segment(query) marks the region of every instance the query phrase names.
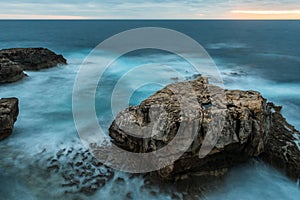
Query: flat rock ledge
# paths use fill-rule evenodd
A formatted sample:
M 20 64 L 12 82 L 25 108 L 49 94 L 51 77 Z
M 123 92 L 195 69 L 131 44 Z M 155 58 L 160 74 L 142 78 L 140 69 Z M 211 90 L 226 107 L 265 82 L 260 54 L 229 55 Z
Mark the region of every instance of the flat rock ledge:
M 22 79 L 25 75 L 24 70 L 33 71 L 54 67 L 58 65 L 67 63 L 66 59 L 61 55 L 56 54 L 52 51 L 48 49 L 44 48 L 13 48 L 11 49 L 6 49 L 0 50 L 0 83 L 10 83 L 15 82 Z
M 4 98 L 0 99 L 0 140 L 2 140 L 12 134 L 14 126 L 15 121 L 16 122 L 19 111 L 18 106 L 18 99 L 16 98 Z
M 165 147 L 171 142 L 182 125 L 184 128 L 183 133 L 194 133 L 192 144 L 183 152 L 179 159 L 167 166 L 157 171 L 151 174 L 164 180 L 182 179 L 190 175 L 207 176 L 222 176 L 231 166 L 247 161 L 249 158 L 261 156 L 269 163 L 282 169 L 293 179 L 298 179 L 300 174 L 300 160 L 299 139 L 300 135 L 298 131 L 286 121 L 280 113 L 280 108 L 269 102 L 258 92 L 254 91 L 224 90 L 208 83 L 208 79 L 204 77 L 200 77 L 193 81 L 176 83 L 167 86 L 145 100 L 139 106 L 132 106 L 119 113 L 109 129 L 109 134 L 113 143 L 118 146 L 128 151 L 139 153 L 147 153 L 155 151 Z M 188 102 L 191 91 L 186 90 L 187 87 L 191 87 L 196 97 L 198 106 L 191 106 L 190 108 L 194 114 L 182 114 L 182 109 L 180 109 L 180 103 L 185 96 Z M 204 143 L 209 136 L 218 137 L 213 147 L 206 156 L 199 156 L 199 152 L 201 147 L 205 149 Z M 218 121 L 212 120 L 219 115 L 223 115 L 225 121 L 220 129 L 213 127 L 218 127 Z M 136 137 L 137 133 L 144 133 L 149 132 L 147 138 Z M 182 143 L 178 142 L 177 148 L 181 148 Z M 170 154 L 177 149 L 170 149 Z M 130 163 L 133 165 L 139 165 L 139 163 Z M 177 91 L 175 96 L 173 90 Z M 152 163 L 145 163 L 148 165 Z

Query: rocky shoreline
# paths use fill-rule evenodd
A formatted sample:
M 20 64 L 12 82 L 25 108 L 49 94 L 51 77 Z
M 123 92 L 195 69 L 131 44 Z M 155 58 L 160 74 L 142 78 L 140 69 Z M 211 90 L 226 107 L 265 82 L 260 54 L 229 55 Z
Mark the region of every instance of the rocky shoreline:
M 56 54 L 52 51 L 48 49 L 44 48 L 14 48 L 10 49 L 6 49 L 0 50 L 0 84 L 6 83 L 10 83 L 18 81 L 25 77 L 26 75 L 23 71 L 35 71 L 48 68 L 54 67 L 61 64 L 63 65 L 67 63 L 66 59 L 61 55 Z

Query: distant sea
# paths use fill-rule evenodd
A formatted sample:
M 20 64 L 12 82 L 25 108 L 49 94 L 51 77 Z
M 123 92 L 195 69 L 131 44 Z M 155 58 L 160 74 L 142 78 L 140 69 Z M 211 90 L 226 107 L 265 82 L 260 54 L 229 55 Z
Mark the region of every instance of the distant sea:
M 72 91 L 75 78 L 81 64 L 94 47 L 106 39 L 120 32 L 135 28 L 146 27 L 162 27 L 176 30 L 189 36 L 201 44 L 213 59 L 217 66 L 224 83 L 225 88 L 232 89 L 248 89 L 260 91 L 268 100 L 284 107 L 282 112 L 289 122 L 300 129 L 299 113 L 300 105 L 300 21 L 270 21 L 182 20 L 87 20 L 61 21 L 49 20 L 1 20 L 0 25 L 0 49 L 19 47 L 45 47 L 65 56 L 69 65 L 36 72 L 25 72 L 30 76 L 19 82 L 0 86 L 0 98 L 15 96 L 20 99 L 20 114 L 13 135 L 0 143 L 0 200 L 39 199 L 52 199 L 57 198 L 64 199 L 63 195 L 57 189 L 60 185 L 55 178 L 45 180 L 41 175 L 42 170 L 34 167 L 34 163 L 41 158 L 36 155 L 44 149 L 51 153 L 65 146 L 70 146 L 78 138 L 72 115 Z M 287 179 L 284 175 L 261 162 L 253 160 L 243 165 L 236 167 L 229 172 L 219 190 L 208 194 L 204 197 L 184 195 L 188 199 L 258 199 L 283 199 L 298 200 L 300 196 L 300 190 L 297 184 Z M 132 55 L 122 58 L 115 64 L 116 68 L 107 72 L 106 86 L 107 90 L 97 93 L 97 99 L 110 97 L 113 83 L 124 73 L 124 69 L 128 70 L 138 64 L 145 63 L 166 63 L 182 69 L 185 63 L 175 55 L 162 53 L 158 51 Z M 101 189 L 93 196 L 83 197 L 87 199 L 124 199 L 127 193 L 131 192 L 134 199 L 171 199 L 172 194 L 167 192 L 160 192 L 158 187 L 155 196 L 152 192 L 143 189 L 143 178 L 131 179 L 124 186 L 115 186 L 111 184 Z M 108 127 L 113 119 L 110 112 L 108 104 L 96 103 L 97 114 L 101 123 Z M 131 104 L 136 104 L 160 88 L 160 86 L 141 87 L 131 100 Z M 159 78 L 168 79 L 171 84 L 174 80 L 164 71 Z M 124 92 L 129 91 L 130 84 L 124 87 Z M 186 77 L 192 76 L 193 72 L 187 72 Z M 128 176 L 120 172 L 115 176 Z M 151 75 L 150 70 L 144 73 Z

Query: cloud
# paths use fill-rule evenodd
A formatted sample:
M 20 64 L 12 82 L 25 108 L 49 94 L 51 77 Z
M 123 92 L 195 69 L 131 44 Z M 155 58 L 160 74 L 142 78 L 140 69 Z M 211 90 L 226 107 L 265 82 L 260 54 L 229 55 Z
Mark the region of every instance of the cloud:
M 66 18 L 71 17 L 95 19 L 217 19 L 238 18 L 242 15 L 253 15 L 256 13 L 245 13 L 251 11 L 265 11 L 296 12 L 295 8 L 300 8 L 300 2 L 297 0 L 263 0 L 259 1 L 243 0 L 158 0 L 132 0 L 128 1 L 118 0 L 88 0 L 84 1 L 78 0 L 67 1 L 51 0 L 11 0 L 6 2 L 1 3 L 0 12 L 1 13 L 0 18 L 12 17 L 13 18 L 44 18 L 48 17 L 57 18 L 61 17 Z M 275 15 L 286 14 L 284 13 L 276 14 Z M 298 13 L 293 13 L 293 15 L 298 15 Z M 244 12 L 236 12 L 238 11 L 246 11 Z
M 85 17 L 81 16 L 62 15 L 39 15 L 21 14 L 0 14 L 0 19 L 73 19 L 86 19 Z

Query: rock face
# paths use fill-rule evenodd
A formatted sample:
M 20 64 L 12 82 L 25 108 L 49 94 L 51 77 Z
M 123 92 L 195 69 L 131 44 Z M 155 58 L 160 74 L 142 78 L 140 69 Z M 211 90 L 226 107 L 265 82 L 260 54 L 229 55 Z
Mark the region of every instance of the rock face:
M 0 140 L 1 140 L 12 134 L 15 121 L 17 120 L 18 112 L 19 114 L 18 105 L 18 99 L 16 98 L 2 98 L 4 99 L 0 99 Z
M 66 59 L 62 55 L 58 55 L 48 49 L 44 48 L 14 48 L 12 49 L 5 49 L 0 51 L 0 83 L 8 83 L 17 81 L 21 79 L 25 76 L 23 70 L 32 70 L 34 71 L 54 67 L 60 64 L 66 64 Z
M 274 110 L 272 114 L 272 124 L 269 135 L 264 152 L 261 156 L 263 159 L 272 165 L 284 171 L 291 178 L 295 180 L 300 179 L 300 132 L 293 126 L 288 123 L 285 118 L 281 115 L 280 111 L 281 107 L 276 106 L 273 104 L 269 104 Z
M 120 147 L 129 151 L 144 153 L 153 152 L 166 146 L 172 141 L 182 124 L 188 124 L 184 128 L 183 134 L 189 132 L 193 132 L 194 136 L 193 142 L 180 158 L 168 166 L 154 173 L 164 179 L 173 179 L 188 174 L 195 174 L 205 176 L 216 176 L 224 174 L 229 167 L 235 164 L 247 161 L 249 158 L 260 155 L 264 152 L 268 152 L 267 157 L 272 160 L 274 156 L 280 153 L 278 159 L 284 163 L 288 163 L 288 170 L 297 168 L 299 171 L 299 150 L 294 158 L 291 152 L 295 152 L 297 147 L 291 131 L 284 129 L 284 124 L 280 124 L 278 114 L 274 114 L 272 110 L 272 105 L 257 92 L 253 91 L 225 90 L 209 84 L 207 78 L 201 77 L 194 81 L 172 84 L 159 91 L 145 100 L 138 106 L 131 107 L 119 113 L 109 129 L 109 133 L 113 143 Z M 191 96 L 191 92 L 184 88 L 191 86 L 197 100 L 198 106 L 189 106 L 192 111 L 198 110 L 199 115 L 190 115 L 184 116 L 180 107 L 180 98 Z M 206 139 L 211 137 L 216 139 L 210 139 L 215 143 L 208 143 L 213 145 L 204 156 L 200 156 L 199 151 L 205 149 L 207 145 Z M 285 135 L 290 139 L 281 138 L 289 144 L 288 151 L 283 151 L 287 143 L 277 141 L 279 137 L 286 137 L 281 135 L 281 131 L 285 131 Z M 145 130 L 149 132 L 150 137 L 144 138 L 136 137 L 137 133 L 145 132 Z M 214 121 L 214 117 L 223 115 L 224 123 L 218 128 L 220 120 Z M 158 112 L 154 108 L 160 108 L 165 112 Z M 192 121 L 198 123 L 197 127 L 194 123 L 185 123 Z M 284 159 L 285 152 L 289 152 L 286 159 Z M 174 87 L 178 92 L 175 96 L 174 91 Z M 290 158 L 293 164 L 290 166 Z M 278 145 L 273 148 L 273 144 Z
M 0 58 L 0 84 L 3 83 L 8 83 L 15 82 L 23 78 L 25 75 L 23 71 L 22 65 L 19 64 L 10 60 L 7 58 Z

